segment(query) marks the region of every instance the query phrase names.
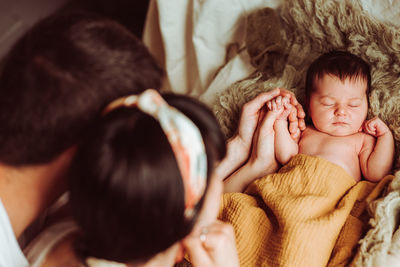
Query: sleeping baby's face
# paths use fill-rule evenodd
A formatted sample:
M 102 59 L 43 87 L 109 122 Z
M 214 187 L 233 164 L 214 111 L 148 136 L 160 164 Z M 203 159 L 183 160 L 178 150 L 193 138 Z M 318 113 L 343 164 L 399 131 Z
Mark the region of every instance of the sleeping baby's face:
M 348 78 L 342 81 L 336 76 L 325 74 L 322 78 L 314 80 L 314 90 L 310 96 L 309 112 L 315 128 L 320 131 L 335 136 L 345 136 L 357 133 L 367 116 L 368 103 L 366 94 L 367 88 L 367 80 L 360 78 L 352 79 Z

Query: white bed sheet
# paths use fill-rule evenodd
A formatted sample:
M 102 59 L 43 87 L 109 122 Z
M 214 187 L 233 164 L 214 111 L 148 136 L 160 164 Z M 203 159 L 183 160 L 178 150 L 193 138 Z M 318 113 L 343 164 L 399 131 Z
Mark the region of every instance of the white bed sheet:
M 217 94 L 233 83 L 250 75 L 254 70 L 250 63 L 244 44 L 246 21 L 247 14 L 257 9 L 265 7 L 276 8 L 285 0 L 156 0 L 151 0 L 145 26 L 143 39 L 150 51 L 166 71 L 166 77 L 163 89 L 169 91 L 190 95 L 198 98 L 207 104 L 212 105 Z M 395 24 L 400 26 L 400 0 L 360 0 L 361 4 L 366 11 L 379 20 Z
M 246 77 L 254 70 L 248 63 L 248 55 L 244 53 L 232 56 L 227 66 L 226 64 L 227 46 L 235 47 L 239 49 L 244 47 L 245 25 L 246 15 L 256 9 L 268 6 L 275 8 L 280 4 L 282 0 L 167 0 L 151 0 L 144 31 L 144 42 L 166 71 L 166 80 L 164 89 L 199 97 L 207 92 L 205 99 L 211 100 L 216 91 L 221 90 L 233 82 Z M 215 80 L 217 72 L 225 65 L 224 71 Z

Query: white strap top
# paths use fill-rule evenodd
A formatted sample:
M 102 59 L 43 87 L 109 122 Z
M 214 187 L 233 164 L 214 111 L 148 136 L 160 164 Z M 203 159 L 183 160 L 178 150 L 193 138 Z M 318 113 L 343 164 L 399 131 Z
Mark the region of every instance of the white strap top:
M 28 262 L 23 253 L 14 234 L 9 218 L 0 198 L 0 267 L 20 267 L 29 266 Z

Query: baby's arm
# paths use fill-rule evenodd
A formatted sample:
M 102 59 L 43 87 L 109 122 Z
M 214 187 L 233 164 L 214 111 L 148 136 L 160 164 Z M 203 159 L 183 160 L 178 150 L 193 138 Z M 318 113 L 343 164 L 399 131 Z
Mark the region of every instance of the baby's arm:
M 294 141 L 288 129 L 288 117 L 291 112 L 295 112 L 295 108 L 290 104 L 287 98 L 282 98 L 279 96 L 272 100 L 267 103 L 268 108 L 271 110 L 276 110 L 285 109 L 282 113 L 277 119 L 274 124 L 275 138 L 274 146 L 275 148 L 275 156 L 277 161 L 281 164 L 286 164 L 292 157 L 298 153 L 298 138 Z
M 394 155 L 394 141 L 393 136 L 389 128 L 383 121 L 376 117 L 365 122 L 363 126 L 363 131 L 369 135 L 364 140 L 363 147 L 360 153 L 360 163 L 362 172 L 365 179 L 376 183 L 391 171 Z M 372 137 L 376 137 L 376 140 Z

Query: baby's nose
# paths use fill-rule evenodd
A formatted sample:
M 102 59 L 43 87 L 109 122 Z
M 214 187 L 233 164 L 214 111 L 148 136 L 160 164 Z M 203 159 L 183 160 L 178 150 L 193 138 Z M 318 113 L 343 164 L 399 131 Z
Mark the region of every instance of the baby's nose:
M 339 106 L 339 107 L 336 108 L 335 113 L 336 116 L 345 116 L 347 113 L 345 108 Z

